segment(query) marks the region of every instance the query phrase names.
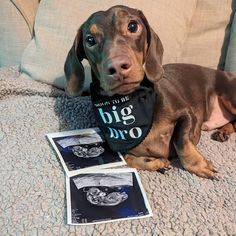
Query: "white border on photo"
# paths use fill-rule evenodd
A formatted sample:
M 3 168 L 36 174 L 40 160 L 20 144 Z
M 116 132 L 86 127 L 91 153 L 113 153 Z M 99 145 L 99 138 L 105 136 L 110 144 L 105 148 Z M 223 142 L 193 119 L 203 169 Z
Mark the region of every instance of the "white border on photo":
M 99 174 L 116 173 L 134 173 L 137 181 L 144 200 L 144 204 L 147 210 L 148 210 L 148 214 L 146 215 L 142 215 L 134 217 L 127 217 L 116 219 L 110 220 L 103 220 L 94 222 L 86 223 L 73 223 L 72 220 L 72 213 L 71 198 L 70 179 L 75 177 L 77 176 L 66 177 L 66 192 L 67 212 L 67 223 L 71 225 L 85 225 L 98 224 L 107 223 L 111 222 L 128 220 L 144 218 L 150 217 L 154 216 L 150 205 L 148 200 L 140 178 L 136 169 L 132 168 L 124 168 L 122 169 L 113 169 L 97 170 L 93 170 L 82 173 L 80 174 L 94 174 L 101 173 Z
M 88 134 L 95 134 L 101 132 L 99 128 L 97 127 L 93 128 L 83 129 L 68 131 L 58 132 L 54 133 L 50 133 L 46 134 L 46 136 L 50 142 L 52 146 L 56 152 L 65 171 L 66 175 L 70 177 L 71 176 L 77 175 L 77 174 L 86 172 L 90 170 L 94 170 L 98 168 L 98 167 L 102 169 L 107 168 L 111 168 L 126 165 L 126 163 L 121 153 L 119 152 L 117 152 L 118 155 L 121 160 L 122 161 L 105 164 L 88 167 L 70 171 L 67 166 L 62 156 L 55 143 L 53 139 L 55 138 L 66 137 L 77 135 Z

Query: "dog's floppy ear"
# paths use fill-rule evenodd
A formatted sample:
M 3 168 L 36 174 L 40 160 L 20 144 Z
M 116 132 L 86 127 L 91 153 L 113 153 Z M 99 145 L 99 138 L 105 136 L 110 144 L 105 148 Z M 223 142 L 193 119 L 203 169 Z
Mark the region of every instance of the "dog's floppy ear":
M 142 12 L 141 13 L 141 18 L 146 28 L 147 32 L 147 45 L 148 45 L 146 54 L 144 67 L 147 78 L 152 82 L 156 82 L 162 78 L 164 71 L 162 66 L 163 52 L 163 47 L 161 42 L 158 36 L 150 26 L 146 18 Z
M 84 68 L 81 62 L 85 57 L 84 48 L 83 50 L 82 31 L 82 26 L 81 26 L 75 38 L 73 45 L 68 54 L 66 60 L 64 67 L 64 69 L 67 81 L 66 92 L 71 96 L 78 96 L 82 94 L 85 77 Z

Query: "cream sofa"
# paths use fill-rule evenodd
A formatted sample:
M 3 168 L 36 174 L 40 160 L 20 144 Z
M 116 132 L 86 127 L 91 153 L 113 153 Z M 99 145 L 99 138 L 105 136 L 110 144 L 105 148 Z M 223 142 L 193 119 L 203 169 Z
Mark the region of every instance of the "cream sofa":
M 123 4 L 142 9 L 152 26 L 161 38 L 164 48 L 164 63 L 181 62 L 200 64 L 204 66 L 235 71 L 236 60 L 235 55 L 236 41 L 234 15 L 235 10 L 234 1 L 226 0 L 128 0 L 124 1 L 66 0 L 41 0 L 40 4 L 35 0 L 0 0 L 0 7 L 0 164 L 0 235 L 77 235 L 81 236 L 94 235 L 125 235 L 129 236 L 174 235 L 236 235 L 236 162 L 235 133 L 227 143 L 218 143 L 210 139 L 210 133 L 203 132 L 198 148 L 207 158 L 212 160 L 218 170 L 219 181 L 206 180 L 193 175 L 182 169 L 178 159 L 173 162 L 173 168 L 164 174 L 157 172 L 139 171 L 142 182 L 153 211 L 153 217 L 144 219 L 85 226 L 68 226 L 66 220 L 65 174 L 56 155 L 45 138 L 45 134 L 55 132 L 96 126 L 89 97 L 67 98 L 62 89 L 65 85 L 63 67 L 67 53 L 72 44 L 78 27 L 91 13 L 100 9 L 106 9 L 113 4 Z

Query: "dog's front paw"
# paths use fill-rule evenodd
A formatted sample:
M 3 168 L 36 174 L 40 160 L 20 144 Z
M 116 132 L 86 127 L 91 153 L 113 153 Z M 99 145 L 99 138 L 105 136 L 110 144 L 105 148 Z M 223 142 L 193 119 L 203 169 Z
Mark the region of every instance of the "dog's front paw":
M 205 159 L 200 161 L 199 161 L 195 163 L 191 166 L 188 166 L 188 168 L 186 168 L 189 172 L 193 173 L 200 177 L 212 179 L 214 179 L 216 178 L 215 173 L 216 175 L 217 171 L 213 165 L 214 164 L 210 161 Z
M 138 169 L 154 171 L 161 170 L 166 169 L 164 170 L 170 169 L 170 161 L 169 163 L 168 159 L 162 158 L 151 157 L 139 156 L 135 156 L 131 154 L 126 154 L 124 158 L 128 166 Z
M 159 159 L 154 157 L 146 157 L 146 166 L 148 170 L 155 171 L 159 171 L 159 172 L 164 174 L 167 170 L 171 169 L 170 163 L 168 159 L 162 158 Z

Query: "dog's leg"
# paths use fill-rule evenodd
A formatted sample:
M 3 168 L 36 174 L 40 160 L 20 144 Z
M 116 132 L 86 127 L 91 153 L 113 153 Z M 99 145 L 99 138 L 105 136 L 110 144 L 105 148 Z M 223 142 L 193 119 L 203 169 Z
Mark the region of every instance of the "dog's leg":
M 163 158 L 159 159 L 155 157 L 151 157 L 137 156 L 130 154 L 126 154 L 124 158 L 129 166 L 138 169 L 155 171 L 158 170 L 166 170 L 170 168 L 170 162 L 167 160 L 169 159 Z
M 192 140 L 190 139 L 191 135 L 190 135 L 192 130 L 194 130 L 192 126 L 192 117 L 189 113 L 185 116 L 181 118 L 178 122 L 175 129 L 174 134 L 174 145 L 177 153 L 184 168 L 190 172 L 195 174 L 201 177 L 208 178 L 213 178 L 215 174 L 216 171 L 213 166 L 212 162 L 205 159 L 202 155 L 197 149 Z

